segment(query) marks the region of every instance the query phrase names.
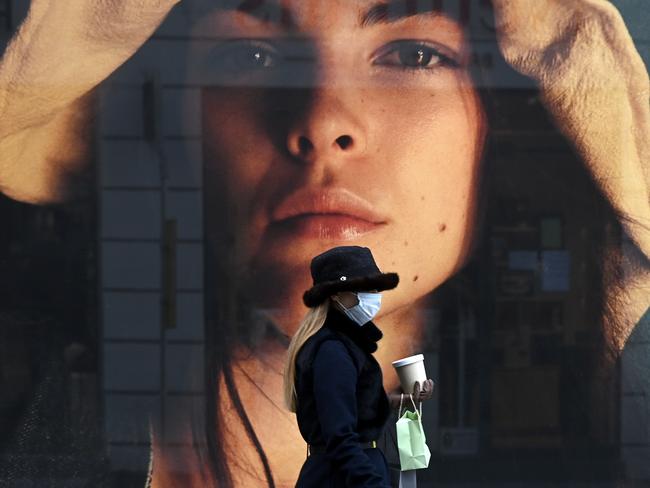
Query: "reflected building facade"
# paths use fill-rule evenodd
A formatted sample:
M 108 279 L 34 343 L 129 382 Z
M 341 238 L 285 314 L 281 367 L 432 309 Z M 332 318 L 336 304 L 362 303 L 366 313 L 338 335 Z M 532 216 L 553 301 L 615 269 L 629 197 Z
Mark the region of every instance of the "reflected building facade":
M 17 451 L 16 428 L 43 394 L 58 398 L 57 410 L 77 451 L 60 455 L 73 457 L 86 448 L 94 453 L 86 472 L 108 470 L 115 485 L 147 473 L 153 435 L 177 463 L 171 470 L 189 473 L 197 467 L 188 461 L 200 440 L 188 441 L 185 419 L 189 411 L 204 416 L 206 327 L 215 304 L 215 279 L 211 279 L 205 227 L 211 216 L 206 197 L 202 119 L 202 86 L 187 76 L 187 45 L 211 41 L 189 27 L 191 9 L 180 3 L 150 40 L 99 87 L 93 167 L 88 176 L 89 188 L 79 199 L 57 207 L 35 207 L 1 199 L 0 217 L 8 230 L 0 235 L 0 278 L 6 299 L 0 327 L 0 386 L 3 392 L 0 409 L 4 467 L 18 459 L 55 457 L 56 442 L 50 452 Z M 433 457 L 431 467 L 417 475 L 425 487 L 465 482 L 498 483 L 572 482 L 605 483 L 621 477 L 640 483 L 650 481 L 650 317 L 646 312 L 619 357 L 605 369 L 598 359 L 606 347 L 591 325 L 598 321 L 589 249 L 596 231 L 625 248 L 625 239 L 575 181 L 557 182 L 553 176 L 571 164 L 571 152 L 546 119 L 530 119 L 513 130 L 508 120 L 493 129 L 499 152 L 495 175 L 534 174 L 536 178 L 495 178 L 491 183 L 498 196 L 477 255 L 457 281 L 471 281 L 481 293 L 474 296 L 459 294 L 455 304 L 425 309 L 426 337 L 425 362 L 438 387 L 434 399 L 425 405 L 424 423 Z M 498 79 L 500 113 L 516 116 L 518 109 L 542 104 L 534 90 L 517 79 L 493 73 L 487 78 Z M 616 1 L 647 65 L 650 61 L 649 16 L 639 2 Z M 0 22 L 7 42 L 26 11 L 25 2 L 0 0 Z M 488 68 L 499 46 L 486 43 L 476 54 Z M 52 383 L 42 360 L 51 357 L 59 379 Z M 594 207 L 593 222 L 581 220 Z M 572 186 L 557 192 L 548 190 L 562 184 Z M 34 473 L 13 473 L 13 481 Z M 526 179 L 528 186 L 512 185 Z

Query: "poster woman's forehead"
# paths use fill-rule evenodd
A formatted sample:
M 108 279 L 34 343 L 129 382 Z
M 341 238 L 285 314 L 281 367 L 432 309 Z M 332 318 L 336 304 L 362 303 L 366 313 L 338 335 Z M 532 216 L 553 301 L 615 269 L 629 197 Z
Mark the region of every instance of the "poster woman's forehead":
M 285 32 L 302 32 L 329 27 L 334 28 L 369 28 L 388 25 L 398 25 L 406 23 L 421 23 L 443 18 L 457 22 L 462 25 L 468 24 L 473 11 L 468 0 L 453 1 L 431 0 L 389 0 L 385 1 L 369 0 L 354 0 L 350 1 L 338 0 L 226 0 L 215 2 L 199 0 L 194 7 L 194 14 L 212 12 L 221 14 L 221 29 L 238 28 L 246 28 L 261 24 L 267 28 Z M 478 19 L 491 12 L 488 3 L 474 6 L 474 17 Z

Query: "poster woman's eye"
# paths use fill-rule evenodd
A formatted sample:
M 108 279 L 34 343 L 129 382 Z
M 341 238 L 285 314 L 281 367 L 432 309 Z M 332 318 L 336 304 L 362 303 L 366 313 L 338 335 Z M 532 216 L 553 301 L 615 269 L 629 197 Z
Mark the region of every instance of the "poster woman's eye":
M 216 69 L 232 72 L 247 72 L 263 70 L 274 68 L 278 63 L 280 56 L 276 49 L 270 44 L 265 42 L 252 40 L 235 40 L 223 44 L 216 48 L 211 57 Z
M 417 41 L 395 41 L 381 48 L 375 56 L 373 60 L 373 64 L 383 66 L 389 66 L 407 69 L 431 69 L 440 66 L 446 66 L 457 67 L 459 63 L 450 56 L 442 53 L 440 48 L 435 47 L 427 42 Z

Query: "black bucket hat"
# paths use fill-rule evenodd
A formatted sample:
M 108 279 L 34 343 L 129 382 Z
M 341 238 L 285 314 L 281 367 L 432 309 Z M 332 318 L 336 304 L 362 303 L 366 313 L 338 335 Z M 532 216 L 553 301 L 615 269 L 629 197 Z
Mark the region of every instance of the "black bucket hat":
M 332 295 L 342 291 L 367 291 L 374 290 L 381 291 L 395 288 L 400 280 L 396 273 L 382 273 L 377 266 L 370 250 L 366 247 L 352 246 L 339 246 L 331 249 L 313 258 L 311 262 L 311 273 L 313 280 L 313 286 L 303 294 L 303 301 L 307 307 L 315 307 Z

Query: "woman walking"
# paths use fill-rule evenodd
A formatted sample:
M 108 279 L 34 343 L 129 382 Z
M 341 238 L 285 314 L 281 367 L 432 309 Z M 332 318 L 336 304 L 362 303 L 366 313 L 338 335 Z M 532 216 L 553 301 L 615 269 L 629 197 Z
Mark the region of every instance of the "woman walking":
M 382 332 L 372 321 L 381 306 L 381 291 L 395 288 L 399 280 L 396 273 L 382 273 L 377 266 L 369 249 L 355 246 L 342 246 L 331 249 L 313 259 L 311 269 L 314 285 L 303 296 L 304 302 L 310 309 L 293 338 L 288 351 L 284 390 L 287 406 L 296 413 L 299 429 L 308 446 L 308 457 L 300 472 L 296 487 L 344 486 L 351 487 L 390 487 L 388 468 L 384 455 L 376 445 L 376 439 L 380 436 L 389 415 L 389 401 L 383 387 L 381 368 L 371 353 L 377 351 L 377 343 L 382 337 Z M 420 392 L 417 386 L 415 393 L 420 401 L 430 397 L 433 383 L 428 379 Z

